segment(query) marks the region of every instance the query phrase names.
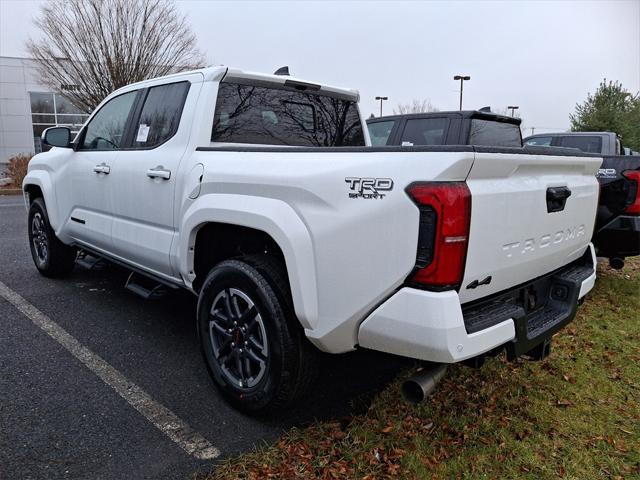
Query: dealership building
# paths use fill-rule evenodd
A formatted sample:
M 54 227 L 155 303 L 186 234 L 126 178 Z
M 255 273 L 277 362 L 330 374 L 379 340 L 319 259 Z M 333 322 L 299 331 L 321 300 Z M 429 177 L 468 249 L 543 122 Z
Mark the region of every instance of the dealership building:
M 33 59 L 12 57 L 0 57 L 0 174 L 10 157 L 19 153 L 37 153 L 41 151 L 40 135 L 45 128 L 58 125 L 68 126 L 77 131 L 89 115 L 82 112 L 63 97 L 52 91 L 40 82 Z

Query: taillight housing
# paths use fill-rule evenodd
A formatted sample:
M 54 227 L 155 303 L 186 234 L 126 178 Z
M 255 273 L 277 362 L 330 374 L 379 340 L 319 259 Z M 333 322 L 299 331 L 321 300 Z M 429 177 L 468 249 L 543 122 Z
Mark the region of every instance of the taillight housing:
M 459 287 L 463 279 L 469 234 L 471 213 L 471 194 L 465 182 L 429 182 L 411 184 L 406 191 L 420 209 L 420 224 L 416 262 L 416 269 L 409 279 L 409 283 L 436 290 L 442 290 Z
M 623 176 L 636 184 L 631 186 L 631 193 L 634 195 L 633 202 L 624 209 L 625 213 L 636 215 L 640 215 L 640 170 L 627 170 L 622 173 Z

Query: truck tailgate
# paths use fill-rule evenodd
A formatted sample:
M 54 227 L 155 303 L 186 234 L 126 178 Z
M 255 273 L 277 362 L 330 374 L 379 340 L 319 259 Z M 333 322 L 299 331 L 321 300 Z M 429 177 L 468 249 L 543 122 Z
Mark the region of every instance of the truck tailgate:
M 599 192 L 598 184 L 595 175 L 602 161 L 601 157 L 536 155 L 513 153 L 487 153 L 480 151 L 475 154 L 475 159 L 467 180 L 472 199 L 470 232 L 464 278 L 459 293 L 460 299 L 464 303 L 502 291 L 548 273 L 577 259 L 584 253 L 592 236 Z

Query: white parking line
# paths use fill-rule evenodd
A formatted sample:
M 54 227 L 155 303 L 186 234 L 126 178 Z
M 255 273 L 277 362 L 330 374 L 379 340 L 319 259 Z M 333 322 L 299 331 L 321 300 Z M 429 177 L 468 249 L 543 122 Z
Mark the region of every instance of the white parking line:
M 25 206 L 24 203 L 14 203 L 12 204 L 0 204 L 0 208 L 3 207 L 23 207 Z
M 99 356 L 85 347 L 61 327 L 18 294 L 0 281 L 0 295 L 79 360 L 105 383 L 111 387 L 123 398 L 157 428 L 190 455 L 202 460 L 209 460 L 214 459 L 220 455 L 220 451 L 167 408 L 152 399 L 149 394 L 128 379 Z

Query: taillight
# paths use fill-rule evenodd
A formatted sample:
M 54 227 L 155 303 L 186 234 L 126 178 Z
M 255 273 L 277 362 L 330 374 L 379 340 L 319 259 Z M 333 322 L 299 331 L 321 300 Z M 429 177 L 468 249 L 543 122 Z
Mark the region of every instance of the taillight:
M 471 194 L 465 182 L 434 182 L 412 184 L 407 188 L 407 192 L 417 205 L 420 211 L 420 225 L 416 263 L 417 270 L 409 280 L 414 283 L 440 290 L 448 287 L 457 288 L 463 279 L 471 216 Z
M 634 194 L 633 202 L 625 208 L 624 212 L 631 214 L 640 214 L 640 170 L 629 170 L 622 173 L 623 176 L 636 184 L 631 187 L 633 196 Z

